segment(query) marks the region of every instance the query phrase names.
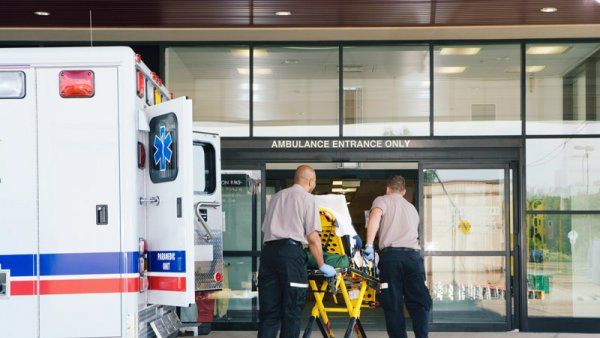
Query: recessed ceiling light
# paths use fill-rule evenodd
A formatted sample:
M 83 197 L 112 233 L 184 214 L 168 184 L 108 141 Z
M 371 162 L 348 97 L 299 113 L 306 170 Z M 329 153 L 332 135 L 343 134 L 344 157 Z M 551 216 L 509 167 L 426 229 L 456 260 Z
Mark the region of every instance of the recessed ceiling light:
M 34 14 L 40 16 L 49 16 L 50 14 L 50 12 L 44 11 L 35 11 Z
M 435 70 L 436 73 L 445 74 L 454 74 L 463 73 L 466 69 L 468 67 L 464 66 L 455 66 L 451 67 L 436 67 Z
M 249 49 L 239 48 L 235 48 L 237 49 L 231 49 L 230 52 L 233 56 L 248 57 L 250 56 L 250 51 Z M 268 54 L 266 49 L 254 49 L 253 53 L 254 57 L 263 57 L 267 55 Z
M 276 14 L 274 15 L 279 16 L 290 16 L 292 13 L 289 11 L 278 11 L 274 13 Z
M 445 47 L 440 50 L 440 55 L 475 55 L 479 53 L 481 49 L 482 48 L 476 47 Z
M 531 66 L 526 66 L 526 73 L 535 73 L 543 71 L 545 68 L 545 66 L 543 65 L 535 65 Z M 506 72 L 509 73 L 520 73 L 520 71 L 521 71 L 519 66 L 515 66 L 517 67 L 510 67 L 506 69 Z
M 298 64 L 300 61 L 297 59 L 285 59 L 283 62 L 283 64 L 290 65 L 294 64 Z
M 361 65 L 344 65 L 343 67 L 343 71 L 346 72 L 363 72 L 363 66 Z M 339 65 L 338 67 L 338 73 L 339 71 Z
M 272 74 L 272 69 L 268 68 L 254 68 L 254 74 L 257 75 L 268 75 Z M 248 75 L 249 73 L 249 68 L 237 68 L 238 73 L 242 75 Z
M 558 9 L 554 7 L 543 7 L 545 8 L 541 8 L 540 11 L 544 13 L 553 13 L 558 11 Z
M 334 180 L 332 183 L 332 185 L 340 186 L 344 183 L 343 182 L 338 180 Z
M 531 46 L 527 49 L 526 53 L 529 55 L 555 55 L 562 54 L 567 51 L 571 47 L 569 46 Z

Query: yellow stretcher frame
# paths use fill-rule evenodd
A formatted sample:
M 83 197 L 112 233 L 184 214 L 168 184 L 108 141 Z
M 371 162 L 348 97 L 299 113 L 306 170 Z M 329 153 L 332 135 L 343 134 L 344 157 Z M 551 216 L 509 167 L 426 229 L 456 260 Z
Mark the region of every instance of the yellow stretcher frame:
M 319 271 L 310 271 L 308 277 L 309 286 L 315 298 L 315 304 L 311 310 L 311 314 L 302 338 L 307 338 L 311 336 L 313 324 L 316 323 L 323 337 L 327 338 L 334 337 L 328 313 L 347 313 L 350 319 L 344 337 L 350 338 L 354 330 L 360 338 L 367 337 L 360 320 L 361 311 L 362 307 L 370 307 L 375 301 L 375 294 L 379 287 L 379 280 L 365 272 L 351 267 L 346 269 L 336 269 L 337 273 L 334 278 L 326 278 Z M 321 208 L 320 213 L 322 229 L 321 240 L 324 251 L 341 255 L 346 255 L 343 243 L 340 237 L 335 234 L 336 221 L 332 212 L 326 208 Z M 345 277 L 355 280 L 360 280 L 358 298 L 351 300 L 345 281 Z M 331 293 L 335 304 L 338 304 L 337 294 L 339 290 L 345 306 L 326 307 L 323 301 L 327 292 Z M 367 295 L 368 303 L 364 302 Z

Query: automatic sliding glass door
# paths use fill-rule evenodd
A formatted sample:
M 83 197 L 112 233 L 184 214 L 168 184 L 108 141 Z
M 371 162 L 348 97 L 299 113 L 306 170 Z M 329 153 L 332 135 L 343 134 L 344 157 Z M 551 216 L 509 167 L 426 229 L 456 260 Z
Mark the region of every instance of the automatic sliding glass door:
M 434 325 L 459 327 L 480 324 L 505 326 L 508 330 L 511 318 L 509 229 L 510 219 L 510 181 L 508 165 L 486 166 L 472 166 L 463 164 L 456 166 L 430 164 L 422 166 L 421 172 L 422 190 L 422 235 L 421 242 L 424 252 L 427 275 L 427 282 L 434 303 L 431 320 Z

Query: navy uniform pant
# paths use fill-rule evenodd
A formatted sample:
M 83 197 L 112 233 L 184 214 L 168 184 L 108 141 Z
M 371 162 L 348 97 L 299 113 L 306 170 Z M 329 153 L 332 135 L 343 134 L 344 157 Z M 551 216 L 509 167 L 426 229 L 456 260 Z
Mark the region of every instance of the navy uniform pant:
M 306 302 L 308 284 L 307 279 L 307 255 L 300 243 L 290 240 L 280 240 L 265 243 L 260 258 L 260 265 L 258 279 L 259 305 L 259 325 L 258 338 L 275 338 L 280 329 L 279 338 L 298 338 L 300 332 L 301 314 Z
M 414 333 L 416 338 L 427 338 L 429 330 L 428 320 L 432 302 L 429 292 L 425 284 L 425 272 L 423 259 L 420 253 L 411 249 L 397 248 L 386 248 L 381 252 L 378 266 L 380 271 L 381 289 L 380 301 L 385 315 L 387 334 L 392 338 L 407 338 L 403 306 L 406 305 L 412 320 Z

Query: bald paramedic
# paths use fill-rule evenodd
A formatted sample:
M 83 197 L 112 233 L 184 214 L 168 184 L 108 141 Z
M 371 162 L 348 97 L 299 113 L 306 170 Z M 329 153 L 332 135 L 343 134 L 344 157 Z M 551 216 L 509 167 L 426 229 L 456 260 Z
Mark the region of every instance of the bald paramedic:
M 258 338 L 274 338 L 281 329 L 280 338 L 298 338 L 300 332 L 301 314 L 306 302 L 307 288 L 307 255 L 303 247 L 306 243 L 315 258 L 320 271 L 327 277 L 333 277 L 336 273 L 334 268 L 324 263 L 321 242 L 319 234 L 321 228 L 319 211 L 314 197 L 311 193 L 316 185 L 316 172 L 309 166 L 303 165 L 298 167 L 295 174 L 294 184 L 291 188 L 284 189 L 272 196 L 262 227 L 263 235 L 263 246 L 260 258 L 260 266 L 258 280 L 259 304 L 259 325 Z
M 380 256 L 378 266 L 380 271 L 381 287 L 380 301 L 384 312 L 388 336 L 394 338 L 407 338 L 403 307 L 405 302 L 413 322 L 413 330 L 416 338 L 428 338 L 428 318 L 432 303 L 430 295 L 425 283 L 425 272 L 423 259 L 420 252 L 418 228 L 420 219 L 416 208 L 404 198 L 406 192 L 405 179 L 401 176 L 395 176 L 387 181 L 386 195 L 377 197 L 372 204 L 367 227 L 367 239 L 365 249 L 368 258 L 372 260 L 374 256 L 373 242 L 379 233 L 379 242 Z

